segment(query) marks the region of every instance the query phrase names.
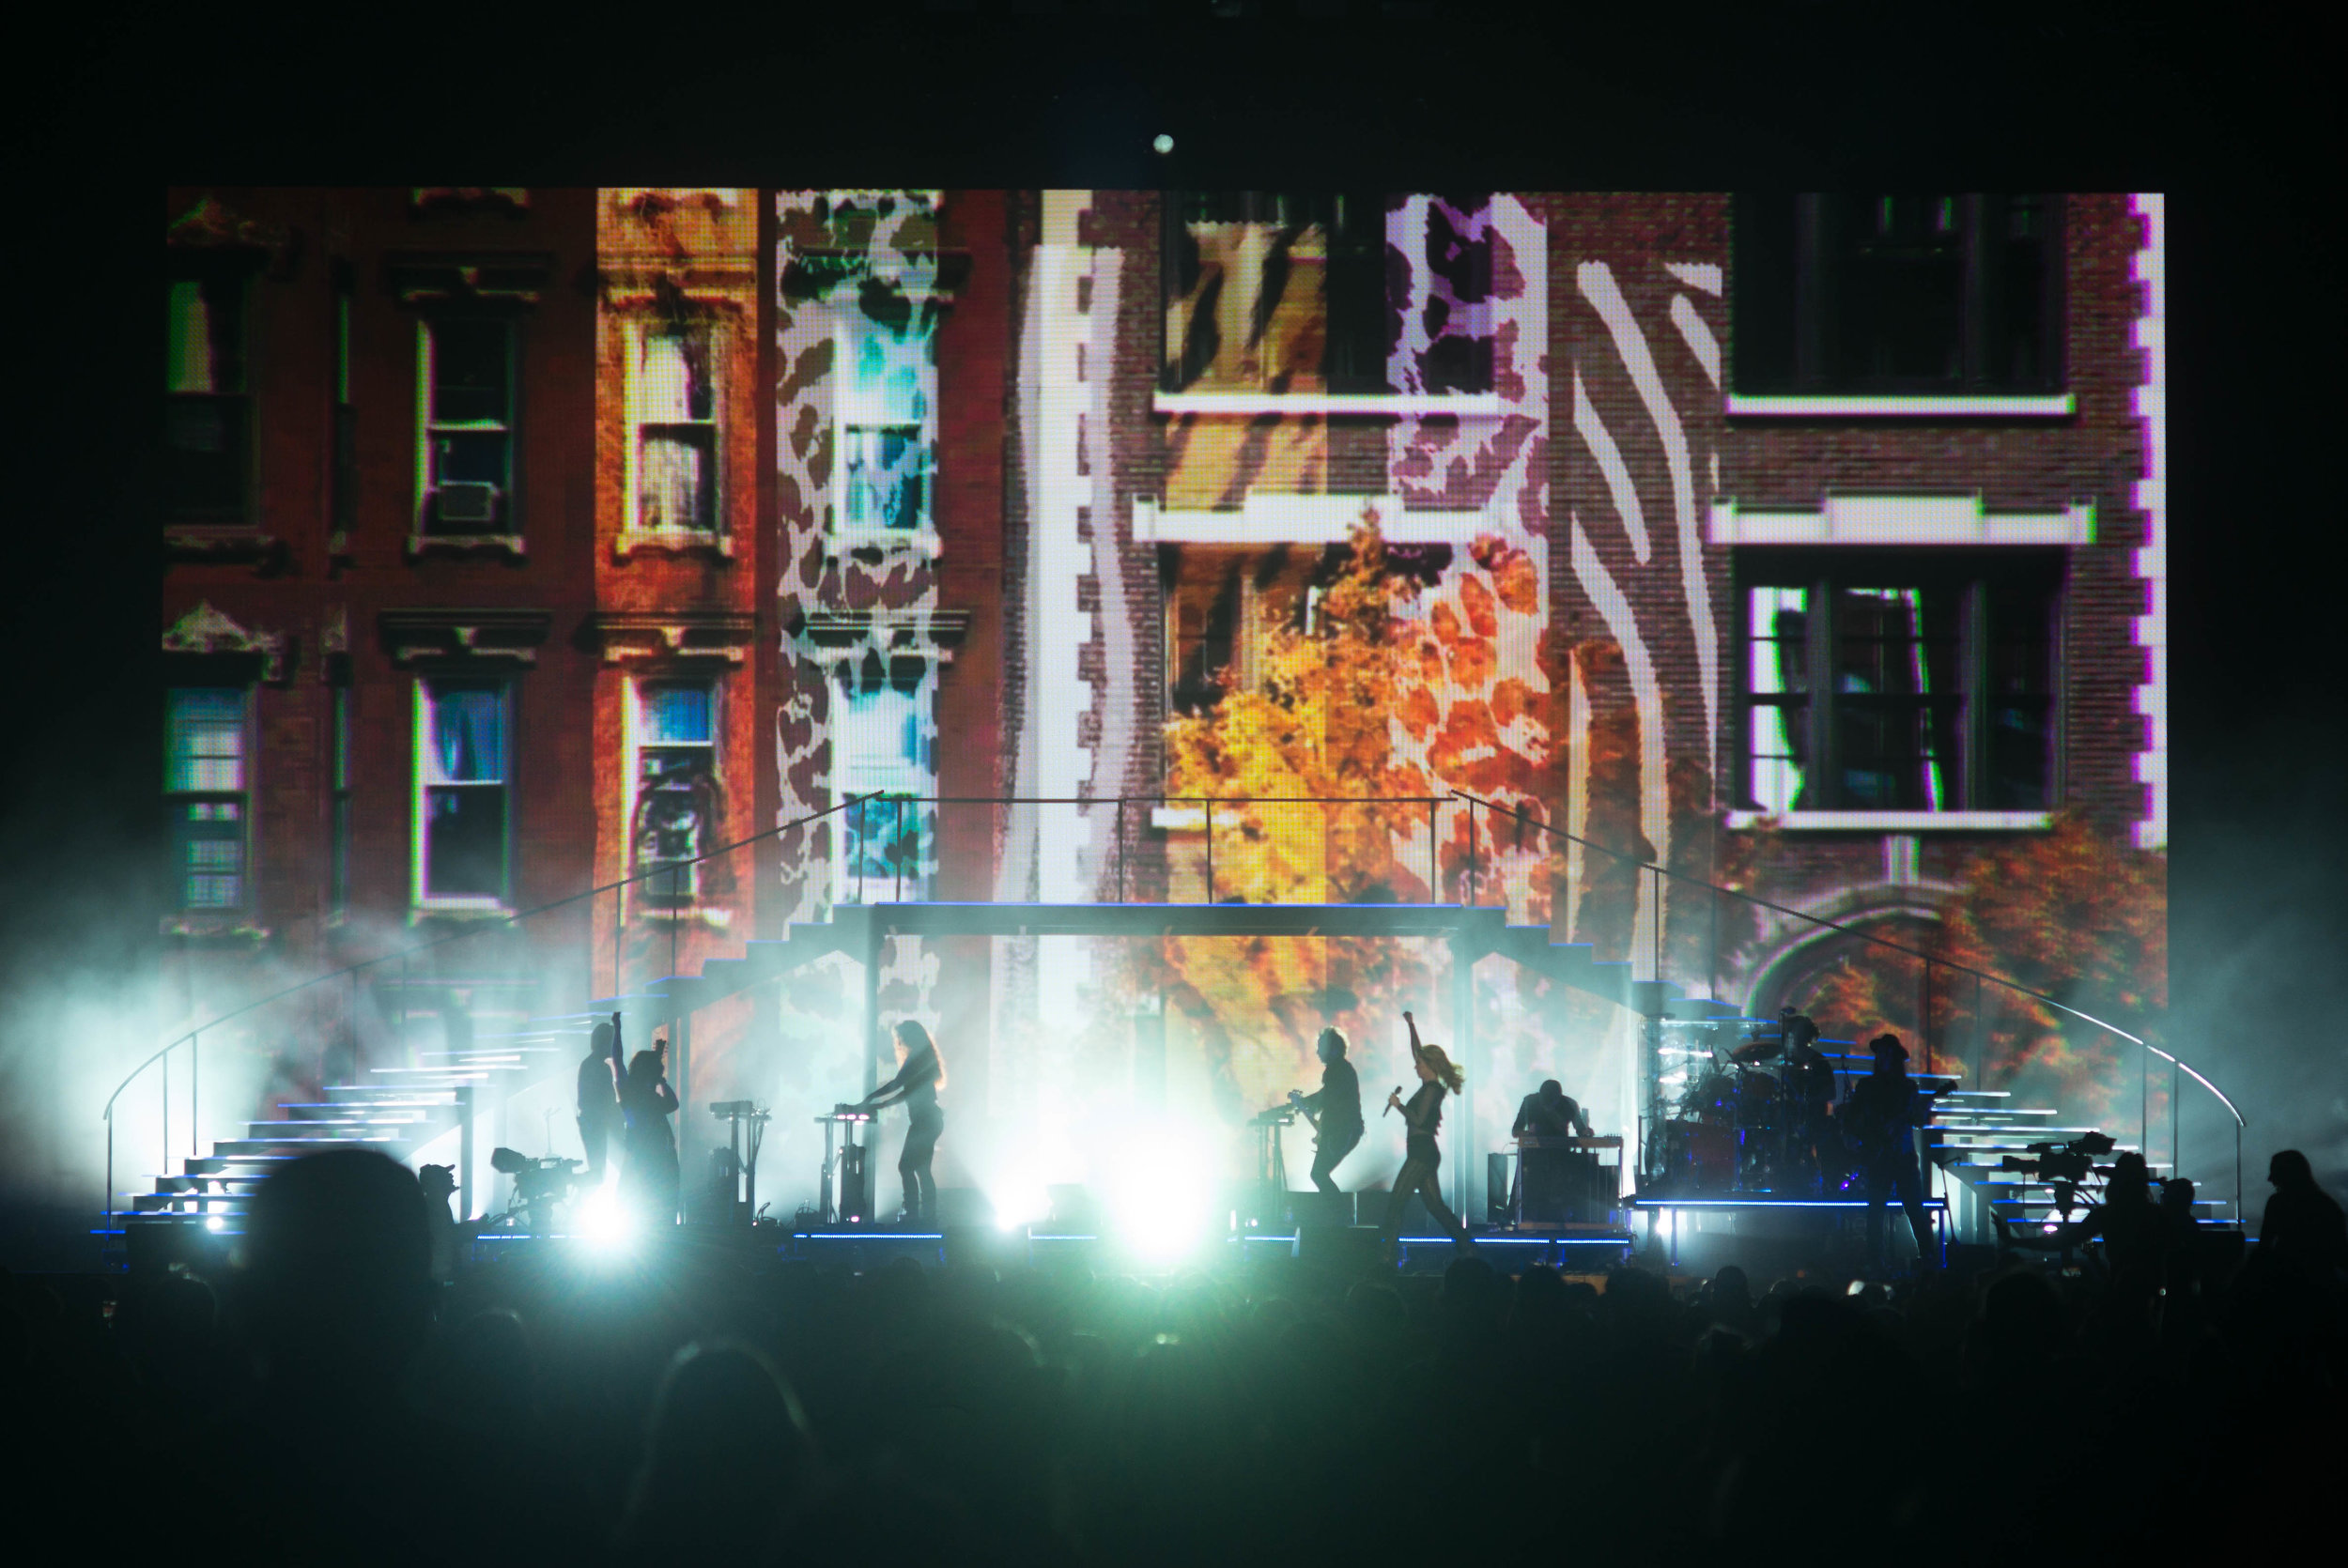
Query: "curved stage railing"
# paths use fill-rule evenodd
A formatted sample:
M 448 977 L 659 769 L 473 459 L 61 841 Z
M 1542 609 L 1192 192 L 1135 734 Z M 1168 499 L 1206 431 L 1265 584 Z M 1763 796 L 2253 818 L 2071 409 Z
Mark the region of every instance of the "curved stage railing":
M 1813 915 L 1619 852 L 1511 808 L 1457 790 L 1453 796 L 1470 804 L 1470 844 L 1475 841 L 1475 812 L 1485 810 L 1519 824 L 1600 853 L 1652 877 L 1658 889 L 1656 907 L 1661 908 L 1660 887 L 1663 878 L 1694 884 L 1714 897 L 1723 895 L 1810 926 L 1837 932 L 1916 960 L 1924 965 L 1923 995 L 1929 1000 L 1932 972 L 1937 968 L 2036 1001 L 2136 1046 L 2139 1064 L 2139 1149 L 2149 1150 L 2150 1059 L 2155 1055 L 2170 1065 L 2172 1082 L 2168 1099 L 2171 1123 L 2170 1169 L 2174 1171 L 2179 1151 L 2179 1076 L 2189 1077 L 2223 1108 L 2233 1125 L 2235 1167 L 2233 1214 L 2238 1222 L 2242 1213 L 2242 1135 L 2248 1124 L 2237 1106 L 2201 1071 L 2139 1035 L 2018 982 L 1892 941 L 1859 927 Z M 1653 922 L 1655 978 L 1663 979 L 1662 918 Z M 1923 1030 L 1928 1071 L 1931 1059 L 1928 1018 Z
M 101 1214 L 109 1218 L 114 1211 L 115 1110 L 124 1092 L 152 1068 L 161 1068 L 162 1098 L 162 1160 L 167 1167 L 171 1156 L 169 1064 L 174 1053 L 186 1046 L 190 1054 L 189 1124 L 191 1156 L 200 1148 L 201 1042 L 203 1035 L 274 1004 L 337 980 L 349 980 L 378 967 L 411 961 L 417 955 L 478 937 L 478 929 L 443 935 L 315 976 L 224 1012 L 172 1039 L 131 1069 L 108 1097 L 100 1116 L 106 1126 L 105 1200 Z M 877 797 L 876 793 L 857 796 L 693 857 L 659 864 L 617 881 L 582 890 L 556 900 L 502 915 L 493 924 L 507 930 L 527 920 L 657 879 L 676 879 L 687 869 L 813 823 Z

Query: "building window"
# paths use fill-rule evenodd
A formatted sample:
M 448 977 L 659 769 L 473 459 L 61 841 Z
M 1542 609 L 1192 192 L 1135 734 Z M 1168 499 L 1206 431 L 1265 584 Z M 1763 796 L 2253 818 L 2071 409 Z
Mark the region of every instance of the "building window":
M 1801 559 L 1800 553 L 1747 551 L 1738 560 L 1744 592 L 1746 794 L 1750 807 L 1774 814 L 1809 811 L 2031 811 L 2048 808 L 2053 792 L 2056 565 L 2019 561 L 1988 570 L 1922 566 L 1913 558 Z
M 1734 391 L 1752 395 L 1819 393 L 2020 395 L 2062 389 L 2060 203 L 2050 194 L 1910 194 L 1742 196 L 1735 203 Z
M 350 789 L 351 689 L 345 684 L 332 688 L 332 720 L 331 776 L 331 913 L 337 915 L 348 913 L 350 901 L 351 792 Z
M 1462 319 L 1426 322 L 1431 343 L 1406 390 L 1392 385 L 1389 364 L 1398 338 L 1400 305 L 1389 299 L 1389 202 L 1381 192 L 1186 192 L 1168 195 L 1163 289 L 1166 348 L 1160 389 L 1166 392 L 1383 394 L 1407 390 L 1435 394 L 1476 394 L 1492 391 L 1489 251 L 1462 235 L 1403 237 L 1413 252 L 1439 251 L 1459 275 L 1451 279 Z M 1430 206 L 1429 223 L 1447 222 Z
M 357 503 L 356 420 L 352 388 L 352 315 L 355 299 L 355 272 L 348 262 L 336 262 L 333 270 L 335 348 L 335 388 L 332 413 L 332 530 L 348 537 L 355 526 Z
M 1350 558 L 1348 546 L 1276 545 L 1268 547 L 1160 544 L 1158 557 L 1165 618 L 1166 716 L 1197 715 L 1213 709 L 1222 698 L 1226 673 L 1239 689 L 1256 689 L 1266 677 L 1265 652 L 1275 631 L 1314 634 L 1321 593 Z M 1424 546 L 1388 545 L 1389 561 L 1398 568 L 1415 572 L 1428 556 Z
M 497 906 L 504 901 L 508 885 L 510 692 L 502 682 L 435 678 L 418 683 L 414 871 L 415 895 L 420 901 Z
M 244 316 L 246 280 L 241 274 L 212 273 L 200 277 L 178 277 L 168 280 L 165 446 L 165 499 L 169 518 L 180 522 L 230 524 L 246 522 L 251 460 L 250 410 L 245 379 Z
M 419 438 L 420 530 L 426 535 L 510 535 L 519 532 L 514 492 L 515 382 L 515 324 L 505 316 L 457 316 L 438 317 L 424 324 L 420 335 L 421 428 Z
M 647 906 L 688 906 L 701 891 L 703 863 L 685 864 L 706 852 L 718 817 L 714 682 L 646 682 L 636 686 L 632 741 L 636 793 L 632 818 L 633 871 L 642 873 L 668 865 L 678 869 L 670 875 L 652 875 L 638 884 L 638 895 Z
M 927 664 L 901 659 L 887 667 L 875 656 L 843 669 L 835 690 L 834 768 L 837 796 L 880 793 L 885 797 L 843 812 L 838 901 L 856 903 L 921 899 L 934 865 L 935 777 L 932 750 L 932 685 Z
M 246 775 L 247 691 L 233 687 L 180 687 L 168 692 L 165 790 L 169 801 L 181 907 L 188 911 L 237 910 L 246 906 L 248 780 Z
M 646 325 L 637 336 L 631 392 L 633 400 L 635 527 L 644 530 L 682 530 L 714 534 L 719 516 L 718 420 L 715 333 L 707 323 Z
M 890 541 L 925 537 L 932 532 L 935 376 L 930 314 L 902 307 L 893 321 L 877 318 L 863 307 L 846 310 L 841 348 L 844 369 L 838 393 L 841 481 L 835 529 L 846 540 Z

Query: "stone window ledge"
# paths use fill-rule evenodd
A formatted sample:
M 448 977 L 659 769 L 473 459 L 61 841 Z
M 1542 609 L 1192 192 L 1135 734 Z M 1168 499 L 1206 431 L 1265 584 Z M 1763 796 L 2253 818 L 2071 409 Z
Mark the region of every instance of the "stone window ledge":
M 1808 419 L 1838 418 L 1948 419 L 2062 419 L 2076 416 L 2076 395 L 2068 393 L 2045 395 L 1726 395 L 1725 411 L 1730 417 Z
M 257 946 L 267 942 L 273 932 L 268 928 L 256 925 L 242 912 L 184 913 L 162 916 L 159 929 L 162 935 L 171 938 Z
M 885 557 L 898 555 L 918 555 L 934 559 L 942 554 L 942 539 L 933 528 L 919 530 L 833 530 L 827 536 L 829 553 L 837 557 L 861 552 L 873 552 Z
M 406 540 L 407 554 L 412 558 L 429 553 L 466 554 L 480 552 L 502 553 L 515 559 L 526 559 L 526 541 L 522 536 L 514 534 L 411 534 Z
M 723 532 L 680 528 L 622 530 L 614 539 L 613 555 L 615 560 L 624 560 L 637 553 L 689 554 L 703 552 L 732 561 L 735 554 L 734 540 Z
M 1223 392 L 1153 393 L 1152 411 L 1160 415 L 1376 417 L 1450 416 L 1463 418 L 1502 418 L 1516 409 L 1509 400 L 1498 394 L 1350 393 L 1275 393 L 1247 392 Z
M 438 919 L 462 922 L 486 922 L 510 920 L 517 911 L 499 899 L 488 898 L 426 898 L 416 900 L 409 912 L 408 922 L 411 927 Z
M 285 547 L 276 536 L 257 527 L 191 524 L 167 525 L 164 537 L 167 551 L 175 557 L 217 560 L 260 559 L 274 556 Z
M 1726 824 L 1733 830 L 1769 828 L 1790 832 L 1905 833 L 1930 832 L 2043 832 L 2052 826 L 2053 813 L 2047 811 L 1887 811 L 1847 810 L 1797 811 L 1773 814 L 1756 810 L 1731 810 Z
M 694 904 L 680 906 L 637 906 L 629 911 L 630 916 L 649 922 L 668 924 L 698 925 L 720 931 L 731 930 L 734 911 L 725 907 Z

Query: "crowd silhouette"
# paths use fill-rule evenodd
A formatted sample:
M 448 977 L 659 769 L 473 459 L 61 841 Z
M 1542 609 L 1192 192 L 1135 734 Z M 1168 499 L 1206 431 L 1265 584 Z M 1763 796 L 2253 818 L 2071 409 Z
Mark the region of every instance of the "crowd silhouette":
M 425 1200 L 413 1174 L 374 1154 L 340 1150 L 296 1161 L 258 1190 L 235 1269 L 111 1281 L 116 1308 L 46 1280 L 0 1280 L 0 1359 L 27 1519 L 115 1551 L 145 1546 L 239 1562 L 785 1563 L 838 1557 L 885 1564 L 1382 1563 L 1459 1552 L 1696 1562 L 1865 1552 L 1936 1564 L 2026 1551 L 2045 1560 L 2337 1533 L 2348 1283 L 2340 1210 L 2291 1152 L 2276 1156 L 2266 1238 L 2239 1259 L 2206 1230 L 2130 1213 L 2107 1230 L 2114 1266 L 2022 1253 L 1892 1287 L 1809 1268 L 1758 1290 L 1737 1267 L 1690 1284 L 1635 1265 L 1590 1281 L 1462 1254 L 1439 1278 L 1285 1254 L 1160 1280 L 952 1253 L 942 1266 L 902 1257 L 857 1273 L 673 1237 L 600 1261 L 549 1248 L 435 1278 Z

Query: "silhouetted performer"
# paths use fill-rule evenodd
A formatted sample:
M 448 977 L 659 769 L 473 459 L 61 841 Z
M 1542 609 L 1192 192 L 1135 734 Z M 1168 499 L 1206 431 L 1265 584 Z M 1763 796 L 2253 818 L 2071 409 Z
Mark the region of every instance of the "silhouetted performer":
M 2316 1184 L 2309 1161 L 2303 1152 L 2289 1148 L 2272 1155 L 2268 1178 L 2276 1190 L 2266 1205 L 2259 1235 L 2259 1256 L 2321 1279 L 2329 1279 L 2334 1271 L 2348 1266 L 2348 1223 L 2340 1205 Z
M 1869 1043 L 1874 1061 L 1871 1075 L 1855 1086 L 1844 1111 L 1846 1131 L 1864 1174 L 1867 1209 L 1866 1244 L 1871 1262 L 1886 1262 L 1882 1206 L 1895 1198 L 1906 1212 L 1923 1266 L 1930 1268 L 1935 1260 L 1930 1223 L 1923 1204 L 1923 1191 L 1913 1133 L 1927 1119 L 1929 1101 L 1919 1094 L 1905 1068 L 1908 1053 L 1895 1036 L 1886 1032 Z
M 668 1117 L 679 1108 L 678 1098 L 665 1077 L 667 1040 L 658 1038 L 651 1050 L 638 1052 L 631 1060 L 620 1099 L 625 1123 L 625 1164 L 621 1173 L 621 1195 L 624 1203 L 647 1222 L 663 1225 L 674 1223 L 679 1203 L 680 1176 L 678 1153 Z
M 932 1164 L 945 1123 L 936 1090 L 945 1073 L 935 1042 L 922 1023 L 909 1019 L 899 1022 L 893 1034 L 901 1064 L 899 1072 L 861 1102 L 860 1109 L 876 1110 L 903 1100 L 908 1110 L 909 1123 L 898 1163 L 904 1194 L 903 1210 L 907 1222 L 935 1223 L 937 1218 L 937 1197 Z
M 1567 1149 L 1532 1147 L 1520 1151 L 1517 1175 L 1522 1218 L 1545 1221 L 1563 1218 L 1568 1173 L 1574 1169 L 1575 1156 Z M 1549 1139 L 1592 1136 L 1588 1121 L 1579 1103 L 1565 1094 L 1559 1081 L 1545 1080 L 1537 1091 L 1522 1099 L 1511 1131 L 1513 1137 Z
M 1434 1222 L 1459 1245 L 1473 1245 L 1463 1227 L 1441 1197 L 1439 1178 L 1440 1152 L 1437 1141 L 1444 1095 L 1459 1090 L 1463 1075 L 1439 1045 L 1422 1044 L 1412 1013 L 1402 1014 L 1410 1034 L 1410 1047 L 1420 1085 L 1407 1103 L 1401 1101 L 1398 1089 L 1389 1095 L 1387 1109 L 1400 1109 L 1407 1124 L 1406 1159 L 1393 1185 L 1381 1235 L 1382 1247 L 1391 1248 L 1399 1235 L 1404 1207 L 1413 1192 L 1418 1193 Z
M 1817 1030 L 1813 1022 L 1788 1009 L 1785 1021 L 1786 1062 L 1783 1074 L 1791 1174 L 1814 1191 L 1821 1191 L 1831 1176 L 1847 1167 L 1833 1158 L 1834 1141 L 1831 1111 L 1836 1084 L 1833 1064 L 1816 1048 Z
M 1585 1114 L 1576 1100 L 1565 1094 L 1559 1081 L 1545 1080 L 1535 1093 L 1522 1099 L 1511 1135 L 1549 1138 L 1588 1137 L 1593 1135 Z
M 1331 1025 L 1319 1033 L 1315 1052 L 1323 1065 L 1321 1088 L 1309 1096 L 1290 1090 L 1288 1099 L 1308 1115 L 1316 1129 L 1316 1152 L 1310 1174 L 1316 1190 L 1332 1195 L 1340 1191 L 1333 1178 L 1334 1171 L 1360 1142 L 1364 1130 L 1358 1077 L 1347 1057 L 1348 1043 L 1340 1031 Z
M 418 1170 L 418 1180 L 425 1202 L 430 1246 L 430 1277 L 439 1283 L 454 1279 L 457 1236 L 456 1223 L 448 1203 L 456 1187 L 453 1166 L 427 1164 Z
M 584 1177 L 592 1183 L 603 1179 L 610 1136 L 621 1130 L 620 1089 L 622 1068 L 616 1013 L 612 1022 L 599 1022 L 594 1028 L 588 1054 L 579 1065 L 577 1078 L 578 1122 L 585 1157 Z

